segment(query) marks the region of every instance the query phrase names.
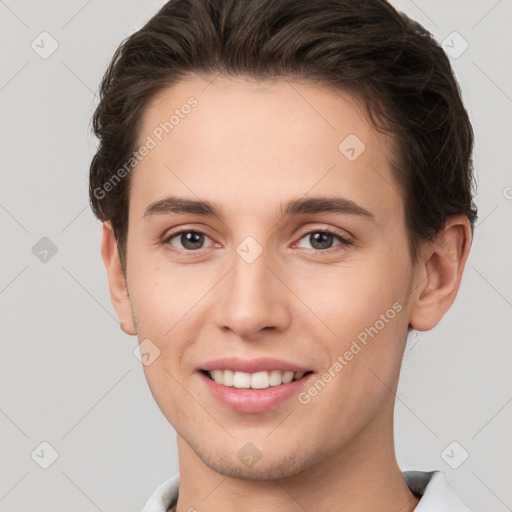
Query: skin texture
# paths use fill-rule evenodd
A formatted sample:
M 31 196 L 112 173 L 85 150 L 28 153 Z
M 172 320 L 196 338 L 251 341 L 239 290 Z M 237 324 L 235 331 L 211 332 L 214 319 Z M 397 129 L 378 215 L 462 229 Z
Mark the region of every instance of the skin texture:
M 393 438 L 393 409 L 398 379 L 409 326 L 420 331 L 433 329 L 454 301 L 471 244 L 470 224 L 465 216 L 452 217 L 435 241 L 423 244 L 419 264 L 413 267 L 408 249 L 402 198 L 391 171 L 392 140 L 374 130 L 356 99 L 309 83 L 284 80 L 262 83 L 218 76 L 212 83 L 193 77 L 161 92 L 147 107 L 139 135 L 140 143 L 192 95 L 199 104 L 137 165 L 131 176 L 126 282 L 109 222 L 103 224 L 102 254 L 107 271 L 112 301 L 124 331 L 155 343 L 161 355 L 144 369 L 152 393 L 161 410 L 177 432 L 181 483 L 177 511 L 194 508 L 211 512 L 238 510 L 395 511 L 410 512 L 419 501 L 408 489 L 396 461 Z M 295 395 L 264 413 L 241 413 L 222 405 L 210 394 L 196 368 L 213 359 L 232 356 L 244 359 L 275 357 L 312 369 L 319 378 L 367 327 L 372 326 L 397 302 L 402 308 L 308 404 L 301 404 Z M 375 218 L 330 212 L 284 216 L 279 213 L 280 205 L 291 199 L 321 196 L 346 198 L 369 210 Z M 224 220 L 193 214 L 161 214 L 143 218 L 147 206 L 170 195 L 221 203 Z M 349 134 L 355 134 L 367 146 L 357 159 L 350 161 L 337 148 Z M 181 228 L 206 233 L 201 249 L 186 249 L 180 236 L 167 239 Z M 235 250 L 248 235 L 256 240 L 263 252 L 249 264 Z M 310 235 L 328 229 L 353 241 L 347 246 L 334 236 L 330 248 L 321 248 Z M 249 441 L 262 457 L 250 466 L 236 454 Z

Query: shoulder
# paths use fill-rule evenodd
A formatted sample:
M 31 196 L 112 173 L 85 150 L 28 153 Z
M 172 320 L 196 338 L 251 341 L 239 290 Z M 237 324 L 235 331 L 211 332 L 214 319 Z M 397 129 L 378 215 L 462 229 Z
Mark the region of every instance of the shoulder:
M 457 494 L 451 486 L 445 473 L 437 470 L 435 471 L 403 471 L 402 473 L 407 484 L 410 490 L 421 499 L 413 512 L 472 512 Z
M 175 475 L 167 480 L 157 487 L 147 502 L 142 512 L 167 512 L 169 508 L 175 505 L 177 500 L 179 489 L 179 475 Z

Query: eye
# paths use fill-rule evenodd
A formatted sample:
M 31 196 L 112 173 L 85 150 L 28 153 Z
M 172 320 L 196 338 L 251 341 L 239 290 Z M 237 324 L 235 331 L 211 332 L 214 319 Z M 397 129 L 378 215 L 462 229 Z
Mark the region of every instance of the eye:
M 206 238 L 211 239 L 205 233 L 195 230 L 182 230 L 171 234 L 164 240 L 163 244 L 169 244 L 179 252 L 195 252 L 202 249 Z M 353 244 L 350 240 L 343 236 L 335 233 L 329 230 L 316 230 L 305 233 L 299 240 L 306 239 L 310 242 L 310 247 L 305 249 L 324 252 L 333 247 L 333 240 L 338 239 L 338 246 L 347 246 Z M 182 247 L 176 247 L 172 240 L 177 239 Z
M 306 249 L 311 249 L 315 251 L 324 251 L 333 247 L 333 239 L 337 238 L 340 242 L 337 246 L 345 246 L 353 244 L 351 241 L 343 236 L 330 231 L 331 230 L 315 230 L 304 234 L 300 239 L 301 240 L 305 238 L 310 243 L 310 247 Z
M 202 246 L 204 243 L 205 237 L 209 238 L 206 234 L 200 231 L 192 230 L 182 230 L 172 234 L 164 240 L 164 244 L 175 245 L 171 241 L 176 238 L 181 243 L 182 247 L 178 247 L 178 252 L 194 251 L 203 248 Z

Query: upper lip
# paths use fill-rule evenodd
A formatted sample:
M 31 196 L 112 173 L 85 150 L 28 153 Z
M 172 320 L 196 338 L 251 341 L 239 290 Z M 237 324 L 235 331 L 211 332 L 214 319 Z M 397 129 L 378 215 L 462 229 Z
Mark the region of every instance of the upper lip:
M 290 362 L 274 358 L 264 357 L 246 360 L 235 357 L 226 357 L 206 362 L 197 369 L 200 370 L 225 370 L 240 371 L 248 373 L 254 373 L 262 371 L 280 370 L 281 372 L 291 371 L 295 373 L 300 372 L 306 372 L 311 370 L 309 369 Z

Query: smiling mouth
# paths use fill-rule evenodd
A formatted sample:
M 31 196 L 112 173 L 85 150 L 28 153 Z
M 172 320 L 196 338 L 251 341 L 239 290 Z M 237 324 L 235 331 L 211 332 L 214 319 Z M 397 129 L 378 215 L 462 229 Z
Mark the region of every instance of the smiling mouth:
M 239 371 L 215 369 L 217 370 L 200 370 L 204 375 L 218 384 L 239 389 L 265 389 L 271 387 L 280 386 L 295 381 L 299 380 L 312 373 L 312 371 L 300 372 L 285 371 L 275 370 L 250 373 Z

